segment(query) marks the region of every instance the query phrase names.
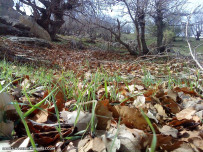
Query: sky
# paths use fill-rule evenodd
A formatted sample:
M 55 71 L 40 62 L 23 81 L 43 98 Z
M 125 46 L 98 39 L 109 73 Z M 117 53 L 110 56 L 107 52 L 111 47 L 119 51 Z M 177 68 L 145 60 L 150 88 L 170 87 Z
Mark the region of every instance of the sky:
M 188 0 L 189 3 L 187 9 L 192 12 L 193 10 L 194 12 L 194 9 L 200 5 L 202 5 L 203 7 L 203 0 Z
M 196 7 L 200 5 L 202 5 L 203 7 L 203 0 L 188 0 L 188 3 L 186 8 L 189 12 L 193 12 Z M 118 6 L 114 6 L 113 8 L 112 6 L 112 9 L 107 10 L 107 13 L 111 15 L 113 18 L 113 16 L 117 16 L 119 13 L 119 11 Z M 29 7 L 25 7 L 25 10 L 27 15 L 31 15 L 31 9 L 30 11 Z M 18 1 L 20 0 L 14 0 L 14 2 Z

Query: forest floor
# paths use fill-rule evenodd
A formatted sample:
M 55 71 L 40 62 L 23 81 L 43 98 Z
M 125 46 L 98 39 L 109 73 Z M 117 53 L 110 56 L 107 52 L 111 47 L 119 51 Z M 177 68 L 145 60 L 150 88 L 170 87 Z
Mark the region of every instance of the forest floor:
M 71 49 L 68 44 L 54 43 L 51 48 L 41 48 L 14 43 L 8 41 L 6 46 L 10 49 L 5 53 L 0 62 L 0 107 L 1 111 L 0 120 L 0 150 L 2 147 L 23 148 L 34 148 L 38 151 L 48 149 L 51 151 L 68 151 L 72 152 L 76 151 L 83 152 L 91 151 L 114 152 L 118 151 L 123 152 L 146 151 L 173 151 L 177 152 L 188 151 L 203 151 L 203 80 L 203 71 L 198 70 L 193 60 L 189 57 L 177 56 L 171 54 L 143 57 L 138 57 L 111 51 L 104 51 L 95 49 L 87 48 L 83 50 Z

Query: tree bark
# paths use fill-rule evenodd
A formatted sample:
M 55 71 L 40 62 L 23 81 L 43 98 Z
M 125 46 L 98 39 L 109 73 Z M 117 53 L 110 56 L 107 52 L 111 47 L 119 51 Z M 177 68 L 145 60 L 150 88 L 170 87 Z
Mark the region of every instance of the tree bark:
M 139 54 L 141 53 L 141 47 L 140 34 L 140 30 L 139 25 L 137 21 L 134 22 L 136 29 L 136 36 L 138 47 L 137 46 Z
M 139 21 L 139 23 L 141 31 L 141 38 L 140 36 L 142 47 L 142 51 L 143 55 L 146 55 L 149 51 L 149 50 L 146 43 L 145 34 L 145 14 L 144 10 L 140 10 Z
M 65 2 L 62 0 L 53 0 L 49 1 L 45 0 L 38 0 L 46 7 L 40 7 L 35 3 L 29 0 L 20 0 L 22 3 L 32 7 L 33 11 L 33 15 L 37 23 L 41 26 L 49 33 L 52 40 L 55 40 L 57 32 L 58 32 L 60 28 L 64 23 L 65 22 L 63 18 L 65 10 L 71 10 L 74 8 L 79 6 L 78 0 L 73 1 L 69 2 Z M 20 5 L 15 5 L 17 6 L 17 10 L 20 10 Z
M 164 26 L 163 21 L 161 17 L 158 17 L 156 22 L 157 30 L 157 48 L 160 48 L 162 46 L 163 36 L 163 32 Z
M 196 40 L 199 41 L 200 41 L 201 32 L 200 31 L 196 31 Z
M 141 28 L 141 39 L 142 47 L 142 51 L 143 55 L 147 55 L 145 54 L 149 53 L 149 50 L 146 43 L 145 34 L 145 25 L 142 25 Z
M 159 1 L 155 4 L 156 6 L 156 16 L 153 18 L 155 18 L 155 22 L 157 29 L 157 36 L 156 34 L 157 38 L 157 49 L 159 53 L 161 51 L 160 47 L 161 48 L 163 44 L 163 35 L 164 27 L 163 16 L 162 7 L 163 7 L 160 1 Z

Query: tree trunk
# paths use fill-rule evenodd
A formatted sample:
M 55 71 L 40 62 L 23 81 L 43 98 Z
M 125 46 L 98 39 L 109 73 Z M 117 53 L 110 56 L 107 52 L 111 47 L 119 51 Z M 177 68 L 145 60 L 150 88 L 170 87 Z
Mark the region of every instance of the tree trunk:
M 147 55 L 145 54 L 149 53 L 149 50 L 146 43 L 145 37 L 145 26 L 143 27 L 142 25 L 141 28 L 141 37 L 142 49 L 143 55 Z
M 139 55 L 141 52 L 141 48 L 140 35 L 139 25 L 137 21 L 135 22 L 136 32 L 137 37 L 136 35 L 137 39 L 136 37 L 137 40 L 138 48 Z
M 158 52 L 162 51 L 159 49 L 162 47 L 163 39 L 164 21 L 163 23 L 163 13 L 161 9 L 162 9 L 161 3 L 158 2 L 156 5 L 156 13 L 155 22 L 157 29 L 157 48 Z
M 130 46 L 121 40 L 120 37 L 115 35 L 116 41 L 123 45 L 129 52 L 131 55 L 138 55 L 138 54 L 137 50 L 132 50 Z
M 156 22 L 157 30 L 157 46 L 158 50 L 162 45 L 163 37 L 163 29 L 164 28 L 163 24 L 164 26 L 163 21 L 162 19 L 158 17 Z
M 64 13 L 67 10 L 71 10 L 74 8 L 79 6 L 78 0 L 73 1 L 55 0 L 49 0 L 51 1 L 43 0 L 37 0 L 40 2 L 45 6 L 41 7 L 37 5 L 33 2 L 33 3 L 29 0 L 22 0 L 18 1 L 33 8 L 33 15 L 37 23 L 42 27 L 49 33 L 52 40 L 55 40 L 56 38 L 56 33 L 59 32 L 60 27 L 63 25 L 64 21 L 63 19 Z M 18 3 L 16 4 L 18 12 L 20 9 L 20 4 Z
M 200 41 L 201 32 L 199 31 L 197 31 L 196 34 L 196 40 L 199 41 Z
M 145 16 L 143 11 L 142 10 L 139 16 L 139 23 L 141 31 L 141 35 L 140 39 L 141 37 L 142 51 L 143 55 L 146 55 L 149 51 L 149 50 L 146 43 L 145 36 Z
M 56 40 L 56 35 L 60 28 L 63 24 L 65 22 L 61 21 L 59 22 L 61 23 L 56 24 L 58 23 L 54 23 L 54 25 L 50 27 L 49 32 L 50 36 L 52 40 Z

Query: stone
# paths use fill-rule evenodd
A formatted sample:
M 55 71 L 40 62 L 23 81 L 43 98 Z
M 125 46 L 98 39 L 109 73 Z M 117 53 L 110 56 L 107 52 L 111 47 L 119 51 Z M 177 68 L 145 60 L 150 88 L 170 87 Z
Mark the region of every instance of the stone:
M 11 35 L 24 36 L 28 36 L 28 34 L 26 34 L 15 28 L 11 26 L 4 24 L 0 23 L 0 35 Z
M 0 23 L 7 25 L 12 25 L 12 23 L 8 21 L 6 17 L 0 16 Z
M 25 30 L 30 31 L 30 27 L 29 27 L 18 22 L 16 22 L 12 24 L 12 26 L 21 30 Z
M 82 50 L 86 48 L 84 46 L 82 42 L 82 41 L 72 39 L 70 42 L 72 50 L 73 49 L 78 49 Z
M 33 45 L 31 46 L 35 45 L 33 46 L 44 47 L 51 48 L 51 44 L 47 41 L 42 39 L 37 38 L 23 37 L 9 37 L 8 40 L 9 40 L 16 43 L 21 43 L 27 45 Z
M 21 16 L 19 20 L 20 23 L 30 28 L 30 32 L 32 32 L 36 37 L 49 41 L 51 41 L 51 38 L 48 32 L 39 25 L 37 23 L 34 19 L 28 16 Z
M 16 19 L 20 17 L 20 15 L 17 11 L 13 9 L 14 3 L 14 1 L 12 0 L 0 0 L 0 15 L 3 16 L 8 16 L 10 18 L 15 18 Z
M 1 17 L 0 15 L 0 35 L 9 35 L 24 36 L 29 37 L 27 36 L 31 36 L 33 35 L 29 32 L 28 27 L 27 27 L 23 25 L 18 23 L 18 20 L 14 19 L 12 19 L 5 17 Z

